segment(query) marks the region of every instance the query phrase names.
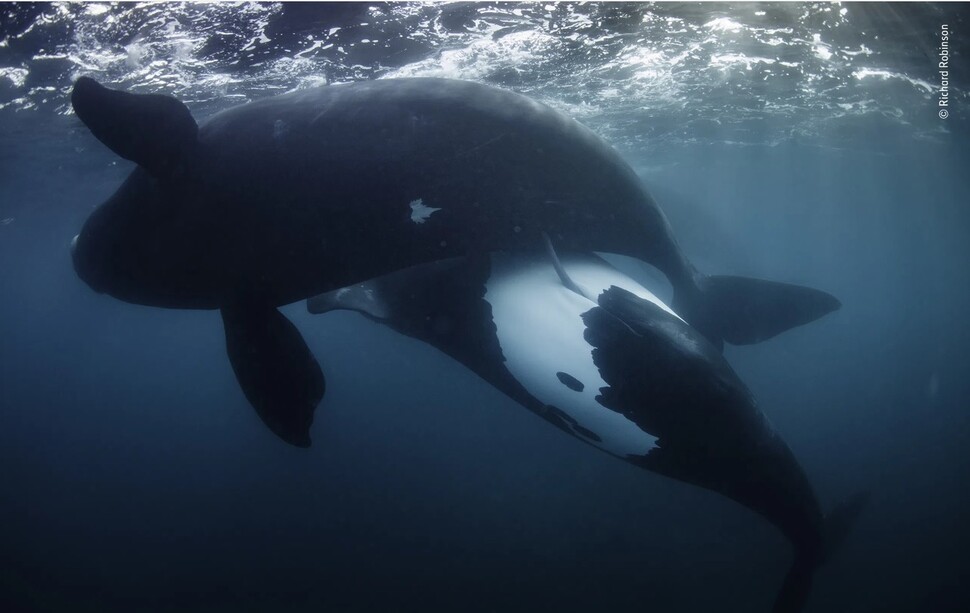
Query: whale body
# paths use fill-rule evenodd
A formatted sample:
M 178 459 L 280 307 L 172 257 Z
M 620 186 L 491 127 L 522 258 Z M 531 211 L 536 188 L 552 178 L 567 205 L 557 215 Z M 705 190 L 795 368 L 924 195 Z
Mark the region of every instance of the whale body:
M 723 494 L 766 518 L 790 540 L 795 558 L 774 606 L 776 613 L 799 611 L 806 601 L 814 570 L 832 555 L 865 503 L 866 495 L 856 495 L 824 517 L 810 483 L 787 444 L 759 409 L 754 397 L 717 349 L 653 292 L 593 254 L 569 254 L 560 261 L 553 251 L 553 262 L 528 253 L 493 253 L 481 258 L 460 258 L 419 266 L 312 298 L 306 303 L 311 314 L 348 309 L 428 344 L 457 360 L 518 403 L 576 438 L 638 467 Z
M 116 92 L 82 76 L 75 84 L 71 99 L 76 114 L 102 143 L 138 165 L 115 194 L 91 213 L 72 246 L 75 271 L 92 288 L 128 302 L 170 308 L 221 309 L 230 361 L 247 398 L 274 432 L 293 445 L 308 446 L 313 413 L 326 388 L 322 370 L 295 327 L 276 310 L 278 306 L 423 263 L 491 251 L 535 249 L 546 233 L 559 250 L 615 252 L 639 258 L 661 270 L 673 284 L 676 310 L 715 344 L 757 342 L 836 309 L 839 301 L 824 292 L 786 284 L 736 277 L 707 276 L 696 271 L 679 249 L 665 217 L 628 164 L 602 139 L 564 114 L 521 95 L 483 84 L 444 79 L 377 80 L 297 91 L 227 109 L 198 125 L 186 106 L 169 95 Z

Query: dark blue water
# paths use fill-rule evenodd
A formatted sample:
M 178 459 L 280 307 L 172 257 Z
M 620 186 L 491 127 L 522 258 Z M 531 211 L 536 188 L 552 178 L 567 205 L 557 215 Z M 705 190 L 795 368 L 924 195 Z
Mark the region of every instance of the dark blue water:
M 665 207 L 684 249 L 704 272 L 756 276 L 823 288 L 841 299 L 842 310 L 757 346 L 727 348 L 726 355 L 797 455 L 825 509 L 857 490 L 872 490 L 871 503 L 841 551 L 817 576 L 808 611 L 965 611 L 970 490 L 970 325 L 970 187 L 965 56 L 959 54 L 963 6 L 853 5 L 835 22 L 817 5 L 768 5 L 764 17 L 751 5 L 631 7 L 567 7 L 562 16 L 535 6 L 320 8 L 303 13 L 266 4 L 239 12 L 190 7 L 116 8 L 92 16 L 76 7 L 6 6 L 0 50 L 0 587 L 2 611 L 766 611 L 791 559 L 787 542 L 768 522 L 721 496 L 642 471 L 581 444 L 529 413 L 438 352 L 349 313 L 309 316 L 301 303 L 283 309 L 301 330 L 327 374 L 328 389 L 313 426 L 311 450 L 291 449 L 268 432 L 245 401 L 227 361 L 219 313 L 135 307 L 93 292 L 73 274 L 67 245 L 94 206 L 110 195 L 131 168 L 97 143 L 66 109 L 67 91 L 78 74 L 91 74 L 119 87 L 178 93 L 200 118 L 235 102 L 323 81 L 428 73 L 473 78 L 526 92 L 574 113 L 617 145 Z M 953 31 L 952 115 L 938 119 L 936 50 L 941 22 Z M 785 75 L 755 61 L 751 56 L 795 63 Z M 236 66 L 253 38 L 259 54 Z M 772 36 L 784 42 L 759 46 L 750 40 Z

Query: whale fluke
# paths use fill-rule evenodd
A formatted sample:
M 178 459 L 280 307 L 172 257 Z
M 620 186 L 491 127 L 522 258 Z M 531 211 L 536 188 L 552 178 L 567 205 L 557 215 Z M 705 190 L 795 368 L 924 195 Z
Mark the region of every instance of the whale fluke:
M 246 304 L 222 309 L 228 355 L 236 377 L 246 397 L 262 420 L 275 434 L 288 443 L 300 447 L 309 447 L 311 443 L 309 432 L 315 408 L 325 393 L 325 380 L 320 367 L 296 327 L 275 308 L 253 307 Z
M 838 505 L 825 517 L 823 522 L 820 547 L 800 547 L 796 544 L 794 559 L 773 606 L 772 613 L 798 613 L 802 611 L 809 595 L 814 574 L 818 567 L 830 560 L 840 547 L 861 513 L 867 504 L 870 496 L 868 492 L 859 492 Z
M 822 563 L 827 562 L 839 549 L 860 515 L 869 502 L 870 495 L 868 491 L 857 493 L 836 506 L 825 518 L 825 527 Z
M 797 285 L 737 276 L 697 275 L 695 290 L 688 293 L 675 292 L 674 309 L 719 349 L 726 342 L 735 345 L 755 344 L 771 338 L 787 330 L 813 321 L 841 307 L 840 300 L 823 291 Z
M 80 77 L 72 89 L 71 100 L 74 111 L 95 137 L 122 158 L 135 162 L 156 177 L 164 177 L 174 172 L 185 163 L 197 143 L 198 127 L 188 108 L 174 97 L 157 94 L 134 94 L 107 88 L 88 77 Z

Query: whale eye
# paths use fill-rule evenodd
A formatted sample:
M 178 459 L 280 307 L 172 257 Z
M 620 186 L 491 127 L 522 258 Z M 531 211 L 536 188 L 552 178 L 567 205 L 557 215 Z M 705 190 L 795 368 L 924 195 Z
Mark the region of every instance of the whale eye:
M 583 383 L 571 375 L 562 371 L 555 373 L 561 383 L 570 389 L 577 392 L 582 392 L 585 387 Z

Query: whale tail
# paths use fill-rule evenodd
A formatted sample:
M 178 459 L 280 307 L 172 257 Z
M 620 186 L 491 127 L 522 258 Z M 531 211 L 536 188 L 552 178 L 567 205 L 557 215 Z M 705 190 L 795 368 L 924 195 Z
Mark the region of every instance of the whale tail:
M 700 331 L 717 347 L 723 347 L 724 341 L 736 345 L 754 344 L 773 337 L 791 328 L 806 324 L 840 308 L 840 301 L 828 293 L 803 286 L 744 277 L 695 274 L 693 287 L 674 292 L 674 310 Z
M 814 574 L 817 568 L 828 561 L 839 548 L 868 502 L 869 496 L 867 491 L 855 495 L 840 504 L 829 514 L 825 517 L 822 529 L 821 549 L 800 547 L 796 543 L 796 552 L 792 565 L 776 598 L 772 613 L 798 613 L 802 610 L 808 598 Z

